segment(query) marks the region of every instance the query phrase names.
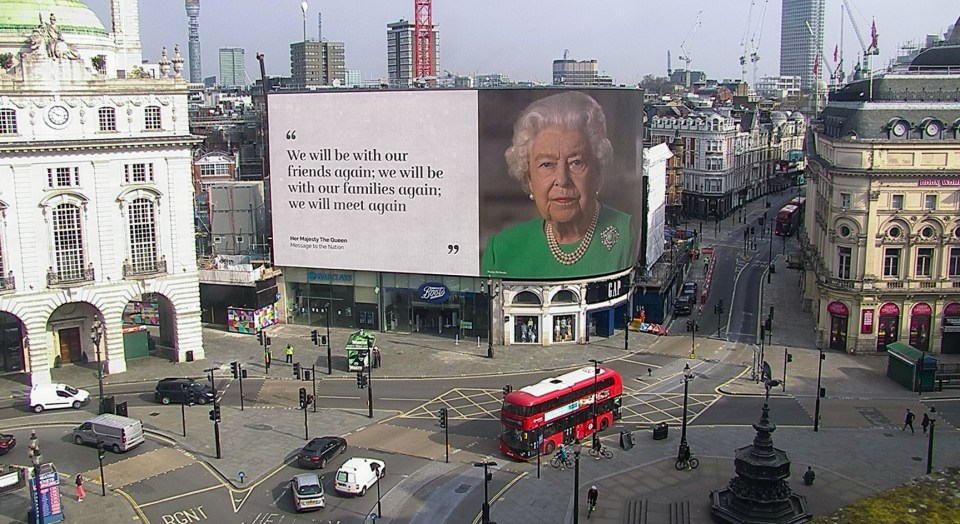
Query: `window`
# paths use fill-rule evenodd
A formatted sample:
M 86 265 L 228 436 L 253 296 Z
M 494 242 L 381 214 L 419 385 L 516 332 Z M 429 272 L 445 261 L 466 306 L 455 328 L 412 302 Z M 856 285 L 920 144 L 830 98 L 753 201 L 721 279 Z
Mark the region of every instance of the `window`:
M 902 233 L 902 229 L 898 226 L 893 226 L 889 228 L 888 233 L 889 237 L 896 239 L 900 237 Z
M 58 167 L 56 168 L 47 168 L 48 186 L 50 188 L 76 187 L 80 185 L 79 178 L 79 167 Z
M 11 109 L 0 109 L 0 135 L 9 134 L 17 134 L 17 123 L 15 110 Z
M 201 177 L 225 176 L 229 174 L 229 164 L 225 163 L 208 163 L 200 165 L 200 173 Z
M 157 267 L 156 223 L 154 202 L 144 198 L 139 198 L 132 201 L 128 206 L 130 261 L 133 271 L 138 273 L 155 271 Z
M 929 210 L 935 210 L 937 206 L 937 194 L 930 194 L 925 196 L 924 209 Z
M 851 204 L 851 193 L 840 193 L 840 204 L 843 209 L 849 209 Z
M 81 211 L 78 206 L 71 204 L 61 204 L 54 208 L 52 215 L 53 241 L 55 254 L 56 272 L 58 280 L 66 281 L 75 280 L 82 280 L 84 276 L 85 259 L 83 247 Z
M 852 247 L 839 247 L 838 278 L 843 279 L 850 279 L 850 275 L 852 255 Z
M 950 252 L 949 265 L 949 277 L 954 278 L 960 278 L 960 248 L 951 248 Z
M 839 233 L 842 238 L 846 238 L 850 236 L 852 232 L 852 231 L 849 226 L 843 225 L 839 228 Z
M 238 236 L 236 237 L 236 241 L 238 244 L 242 244 L 243 242 L 244 241 L 242 236 Z
M 936 232 L 934 228 L 930 226 L 926 226 L 921 229 L 920 234 L 921 238 L 926 239 L 931 239 L 935 236 Z
M 920 277 L 931 277 L 932 272 L 931 268 L 934 248 L 919 248 L 917 252 L 917 256 L 915 270 L 915 276 Z
M 900 194 L 896 194 L 891 196 L 891 208 L 897 210 L 902 210 L 904 202 L 904 195 Z
M 102 132 L 113 132 L 117 131 L 116 117 L 115 108 L 105 107 L 98 110 L 99 120 L 99 130 Z
M 161 109 L 157 106 L 149 106 L 145 108 L 145 130 L 161 130 Z
M 152 163 L 141 163 L 137 164 L 124 164 L 124 177 L 125 183 L 139 183 L 154 182 L 154 171 Z
M 884 253 L 883 277 L 899 278 L 900 274 L 900 262 L 901 248 L 887 248 Z

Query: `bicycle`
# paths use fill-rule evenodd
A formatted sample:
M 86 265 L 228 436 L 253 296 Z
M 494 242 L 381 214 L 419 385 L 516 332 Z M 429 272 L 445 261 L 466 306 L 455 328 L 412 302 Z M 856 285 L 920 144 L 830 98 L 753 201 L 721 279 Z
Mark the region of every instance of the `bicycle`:
M 696 458 L 691 456 L 688 458 L 678 458 L 675 464 L 675 470 L 681 471 L 685 469 L 689 469 L 691 470 L 696 469 L 699 465 L 699 460 Z
M 588 503 L 588 512 L 587 519 L 589 520 L 591 515 L 596 509 L 597 504 L 596 501 L 591 501 L 589 502 Z
M 590 456 L 598 458 L 603 457 L 609 459 L 613 459 L 613 452 L 606 446 L 601 445 L 599 448 L 590 447 L 588 452 Z
M 569 457 L 563 459 L 558 455 L 555 454 L 551 460 L 550 465 L 555 468 L 560 468 L 562 464 L 562 466 L 566 468 L 574 468 L 574 460 Z

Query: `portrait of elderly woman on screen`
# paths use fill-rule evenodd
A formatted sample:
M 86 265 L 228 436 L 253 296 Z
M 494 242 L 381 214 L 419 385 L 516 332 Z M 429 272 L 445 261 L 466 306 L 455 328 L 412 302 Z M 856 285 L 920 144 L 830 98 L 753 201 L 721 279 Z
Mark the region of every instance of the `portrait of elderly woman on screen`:
M 482 270 L 486 275 L 522 278 L 565 278 L 610 273 L 632 266 L 635 258 L 632 247 L 635 236 L 629 215 L 605 205 L 597 199 L 605 171 L 612 161 L 613 148 L 607 137 L 606 120 L 602 109 L 592 97 L 578 92 L 566 92 L 538 100 L 526 107 L 515 122 L 512 143 L 504 154 L 510 176 L 517 181 L 536 207 L 540 217 L 508 228 L 489 238 L 483 255 Z

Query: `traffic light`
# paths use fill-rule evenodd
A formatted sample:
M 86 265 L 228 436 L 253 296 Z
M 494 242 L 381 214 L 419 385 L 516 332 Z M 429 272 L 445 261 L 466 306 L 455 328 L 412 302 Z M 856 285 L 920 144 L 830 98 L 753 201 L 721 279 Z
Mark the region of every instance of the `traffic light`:
M 221 409 L 219 404 L 214 404 L 212 409 L 209 412 L 209 419 L 214 422 L 218 423 L 221 422 Z
M 719 304 L 715 304 L 714 311 L 715 314 L 721 314 L 720 306 Z
M 98 439 L 97 443 L 98 457 L 101 461 L 105 456 L 105 446 L 103 441 Z
M 717 311 L 721 314 L 725 313 L 724 308 L 724 304 L 723 299 L 719 299 L 718 305 L 719 311 Z
M 234 361 L 230 363 L 231 371 L 233 378 L 236 379 L 240 377 L 239 363 L 235 361 Z
M 765 321 L 765 325 L 764 326 L 767 332 L 772 332 L 772 320 L 769 316 Z
M 755 235 L 755 228 L 756 227 L 752 226 L 750 228 L 750 233 L 751 235 Z
M 196 402 L 196 391 L 191 387 L 187 388 L 186 395 L 186 404 L 190 406 L 194 405 Z
M 686 322 L 686 330 L 687 332 L 691 332 L 692 331 L 693 321 L 689 319 Z
M 444 407 L 439 409 L 438 415 L 439 423 L 441 428 L 447 428 L 448 421 L 447 414 L 447 408 Z
M 511 385 L 507 385 L 503 387 L 503 392 L 504 396 L 505 396 L 512 392 L 512 387 Z
M 311 333 L 311 339 L 314 344 L 317 345 L 319 344 L 319 335 L 318 330 L 312 330 Z
M 264 344 L 267 348 L 268 347 L 271 345 L 271 338 L 268 336 L 264 335 L 265 340 Z
M 294 377 L 298 379 L 299 380 L 301 376 L 301 365 L 299 362 L 295 362 L 294 364 L 293 362 L 293 371 Z
M 793 357 L 792 354 L 788 353 L 787 356 L 787 361 L 788 363 L 793 361 Z
M 826 388 L 821 387 L 819 393 L 820 398 L 825 398 L 826 396 Z
M 259 344 L 262 345 L 264 344 L 264 333 L 261 329 L 261 331 L 257 331 L 257 336 Z
M 325 335 L 321 335 L 320 340 L 321 341 L 320 344 L 323 345 L 327 345 L 327 336 Z
M 308 404 L 307 393 L 306 388 L 299 388 L 299 403 L 301 409 L 305 409 Z
M 366 389 L 368 382 L 367 376 L 361 371 L 357 371 L 357 385 L 359 389 Z

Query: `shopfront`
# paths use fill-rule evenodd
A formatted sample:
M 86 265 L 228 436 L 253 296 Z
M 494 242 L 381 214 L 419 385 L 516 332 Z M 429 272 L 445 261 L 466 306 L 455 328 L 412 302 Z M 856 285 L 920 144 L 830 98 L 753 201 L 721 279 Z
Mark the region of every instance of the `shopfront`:
M 21 333 L 21 328 L 19 320 L 15 317 L 5 312 L 0 312 L 0 372 L 11 372 L 22 371 L 24 367 L 23 337 Z
M 911 310 L 909 338 L 909 345 L 923 352 L 930 352 L 930 328 L 932 309 L 927 303 L 919 303 L 914 305 Z
M 835 301 L 828 305 L 827 310 L 830 316 L 830 337 L 829 348 L 835 350 L 846 351 L 847 345 L 847 332 L 849 317 L 849 311 L 846 305 L 841 302 Z
M 960 303 L 955 302 L 945 305 L 943 312 L 941 354 L 956 354 L 960 353 Z
M 887 351 L 887 345 L 899 341 L 899 331 L 900 309 L 896 304 L 890 303 L 886 303 L 880 307 L 878 315 L 877 344 L 877 351 Z

